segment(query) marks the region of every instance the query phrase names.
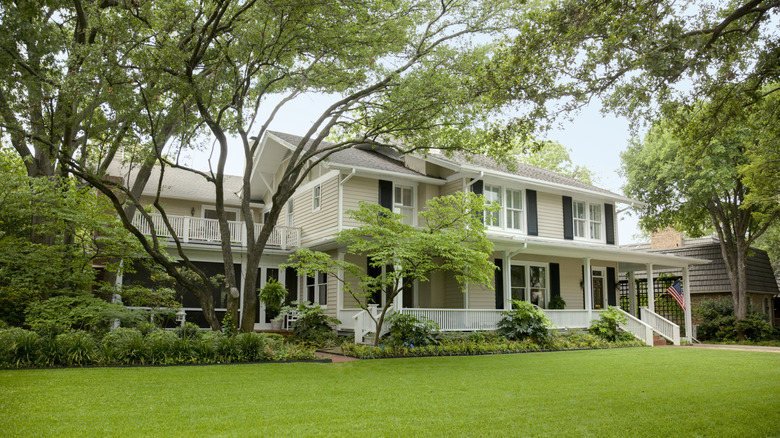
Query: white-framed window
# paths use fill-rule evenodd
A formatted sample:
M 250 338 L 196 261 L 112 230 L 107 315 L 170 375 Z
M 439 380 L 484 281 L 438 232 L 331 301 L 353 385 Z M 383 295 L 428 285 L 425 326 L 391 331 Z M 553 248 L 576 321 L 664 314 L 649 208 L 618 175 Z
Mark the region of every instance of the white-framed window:
M 573 201 L 572 205 L 573 211 L 574 233 L 574 237 L 580 239 L 585 239 L 601 241 L 604 237 L 603 229 L 604 225 L 603 212 L 603 205 L 598 203 L 590 203 L 583 201 Z
M 498 186 L 484 185 L 483 191 L 483 195 L 486 199 L 486 203 L 490 205 L 495 204 L 501 206 L 501 187 Z M 501 227 L 501 210 L 499 207 L 499 210 L 490 212 L 485 211 L 485 225 L 492 227 Z
M 512 262 L 510 269 L 510 277 L 511 299 L 530 302 L 535 305 L 541 308 L 546 308 L 550 298 L 549 283 L 549 265 L 545 263 L 527 262 Z
M 415 214 L 414 209 L 414 191 L 412 187 L 397 185 L 394 184 L 393 211 L 404 216 L 402 222 L 410 225 L 414 225 L 414 218 Z
M 292 227 L 294 223 L 294 209 L 293 205 L 294 203 L 292 199 L 290 199 L 287 204 L 286 224 L 288 227 Z
M 506 199 L 506 205 L 505 209 L 506 213 L 506 228 L 521 231 L 524 229 L 523 224 L 523 192 L 520 190 L 505 189 Z
M 218 219 L 216 207 L 212 206 L 202 206 L 202 217 L 206 219 Z M 240 218 L 240 210 L 232 208 L 225 208 L 225 213 L 228 221 L 238 221 Z
M 314 186 L 312 190 L 312 211 L 317 211 L 320 209 L 321 205 L 321 185 L 317 184 L 319 185 Z
M 315 277 L 306 277 L 306 286 L 307 300 L 315 304 L 322 306 L 327 306 L 328 291 L 327 280 L 327 273 L 317 271 Z

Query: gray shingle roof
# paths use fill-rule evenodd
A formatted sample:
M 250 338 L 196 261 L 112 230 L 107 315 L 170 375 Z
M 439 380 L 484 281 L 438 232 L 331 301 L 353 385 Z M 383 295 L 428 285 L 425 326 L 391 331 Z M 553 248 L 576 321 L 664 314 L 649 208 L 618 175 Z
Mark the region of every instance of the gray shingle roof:
M 731 287 L 727 269 L 722 257 L 719 243 L 707 243 L 709 244 L 687 246 L 674 248 L 652 250 L 648 252 L 671 254 L 679 256 L 692 257 L 711 260 L 712 263 L 692 266 L 689 271 L 691 288 L 691 292 L 696 293 L 720 291 L 730 291 Z M 746 268 L 747 272 L 748 292 L 757 293 L 767 293 L 778 294 L 778 288 L 767 253 L 763 250 L 753 249 L 753 254 L 749 256 Z
M 163 182 L 161 189 L 161 197 L 176 199 L 196 200 L 213 203 L 215 198 L 215 186 L 200 175 L 183 169 L 165 167 Z M 224 180 L 224 193 L 226 205 L 240 205 L 241 200 L 238 195 L 242 188 L 242 178 L 237 176 L 225 175 Z M 122 177 L 125 183 L 132 183 L 136 178 L 138 171 L 138 166 L 131 168 L 124 164 L 115 162 L 110 165 L 107 173 L 113 176 Z M 160 178 L 160 166 L 155 166 L 143 191 L 143 195 L 150 196 L 155 196 Z
M 396 173 L 404 175 L 415 176 L 426 176 L 405 167 L 401 157 L 394 150 L 375 150 L 369 147 L 362 147 L 358 146 L 336 152 L 329 156 L 328 160 L 333 163 Z M 267 131 L 272 134 L 289 143 L 296 147 L 304 137 L 273 131 Z M 321 148 L 333 145 L 333 143 L 323 141 L 320 146 Z M 312 140 L 308 140 L 307 146 L 311 144 Z
M 573 178 L 561 175 L 555 172 L 528 164 L 518 162 L 513 169 L 492 159 L 483 155 L 468 156 L 461 152 L 455 152 L 451 158 L 438 154 L 434 154 L 437 158 L 463 165 L 471 165 L 510 174 L 545 182 L 567 186 L 615 196 L 622 196 L 612 192 L 583 182 Z

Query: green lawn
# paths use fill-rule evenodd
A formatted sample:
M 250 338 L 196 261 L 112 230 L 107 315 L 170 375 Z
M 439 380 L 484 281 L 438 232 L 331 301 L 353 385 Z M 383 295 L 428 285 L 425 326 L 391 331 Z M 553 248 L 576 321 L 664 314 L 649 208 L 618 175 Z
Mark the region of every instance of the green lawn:
M 308 363 L 144 368 L 112 368 L 0 371 L 0 436 L 374 436 L 708 436 L 780 436 L 780 354 L 676 348 L 634 348 L 626 349 L 468 357 L 371 360 L 337 364 Z

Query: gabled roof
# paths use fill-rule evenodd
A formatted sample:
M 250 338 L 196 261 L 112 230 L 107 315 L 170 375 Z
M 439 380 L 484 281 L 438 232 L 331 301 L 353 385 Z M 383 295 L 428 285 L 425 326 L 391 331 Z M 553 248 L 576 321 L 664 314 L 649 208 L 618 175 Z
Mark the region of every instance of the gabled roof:
M 362 147 L 358 146 L 336 152 L 330 155 L 327 159 L 330 164 L 341 165 L 347 167 L 355 167 L 385 172 L 414 177 L 426 177 L 428 176 L 405 167 L 402 158 L 394 150 L 381 148 L 377 149 L 369 147 Z M 268 131 L 268 133 L 284 141 L 292 148 L 296 148 L 303 139 L 303 137 L 274 131 Z M 334 145 L 330 142 L 324 141 L 319 146 L 320 149 Z M 313 141 L 309 140 L 306 145 L 308 147 Z

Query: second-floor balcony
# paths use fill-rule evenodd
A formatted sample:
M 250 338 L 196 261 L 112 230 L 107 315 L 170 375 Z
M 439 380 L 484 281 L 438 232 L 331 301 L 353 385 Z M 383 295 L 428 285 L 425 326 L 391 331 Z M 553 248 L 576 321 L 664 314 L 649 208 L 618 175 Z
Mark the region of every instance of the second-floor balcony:
M 191 243 L 220 244 L 221 240 L 218 220 L 185 216 L 167 215 L 168 220 L 180 241 L 184 243 Z M 266 244 L 267 249 L 294 250 L 300 248 L 301 234 L 301 229 L 283 226 L 275 226 Z M 247 238 L 245 223 L 241 221 L 227 221 L 230 232 L 230 242 L 234 245 L 246 246 Z M 158 237 L 169 238 L 171 234 L 165 224 L 161 214 L 150 214 L 155 231 Z M 152 236 L 152 229 L 149 224 L 139 212 L 133 217 L 133 224 L 145 235 Z M 256 237 L 260 232 L 263 224 L 254 224 L 254 231 Z

